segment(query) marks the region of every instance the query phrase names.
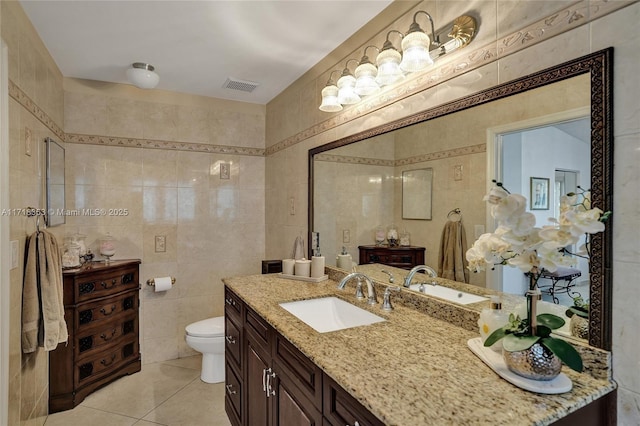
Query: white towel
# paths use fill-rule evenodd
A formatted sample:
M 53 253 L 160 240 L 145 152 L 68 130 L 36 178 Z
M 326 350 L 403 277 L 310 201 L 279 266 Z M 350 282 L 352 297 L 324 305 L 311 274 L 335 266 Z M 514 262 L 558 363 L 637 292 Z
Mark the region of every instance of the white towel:
M 22 335 L 22 349 L 24 353 L 34 352 L 39 345 L 46 351 L 54 350 L 58 344 L 68 340 L 67 326 L 64 317 L 63 286 L 61 252 L 55 236 L 45 229 L 31 235 L 28 240 L 27 256 L 23 286 Z

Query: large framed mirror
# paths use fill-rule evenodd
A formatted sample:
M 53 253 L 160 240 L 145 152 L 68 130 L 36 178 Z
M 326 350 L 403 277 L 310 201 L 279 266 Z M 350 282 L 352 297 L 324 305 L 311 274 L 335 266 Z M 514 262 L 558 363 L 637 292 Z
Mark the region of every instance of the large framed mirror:
M 471 242 L 488 226 L 486 207 L 482 199 L 489 181 L 497 176 L 501 161 L 497 156 L 491 138 L 514 123 L 536 123 L 545 107 L 550 110 L 541 115 L 559 117 L 561 121 L 554 125 L 554 131 L 569 133 L 574 121 L 587 121 L 588 129 L 585 136 L 588 156 L 586 169 L 569 164 L 558 165 L 551 173 L 549 192 L 573 181 L 572 172 L 583 179 L 581 186 L 591 188 L 592 205 L 609 212 L 613 206 L 612 163 L 613 159 L 612 68 L 613 49 L 609 48 L 482 91 L 380 126 L 314 148 L 309 151 L 309 232 L 320 232 L 324 253 L 329 257 L 343 245 L 344 228 L 350 230 L 352 249 L 359 244 L 371 244 L 376 227 L 393 223 L 400 229 L 410 226 L 411 245 L 425 245 L 429 256 L 430 235 L 439 235 L 448 212 L 458 208 L 468 228 L 467 235 Z M 605 349 L 611 349 L 611 248 L 612 228 L 610 222 L 603 233 L 593 235 L 591 241 L 591 255 L 584 274 L 590 304 L 588 341 L 590 345 Z M 426 221 L 402 219 L 402 172 L 432 167 L 432 220 Z M 538 170 L 526 172 L 527 197 L 531 177 L 547 177 Z M 484 275 L 474 277 L 478 286 L 486 286 L 490 277 Z M 549 210 L 541 210 L 541 215 L 553 216 L 554 202 L 549 199 Z M 480 119 L 489 116 L 493 121 L 484 124 Z M 464 132 L 463 137 L 452 135 L 453 130 Z M 424 137 L 425 126 L 434 137 Z M 427 152 L 417 151 L 427 146 Z

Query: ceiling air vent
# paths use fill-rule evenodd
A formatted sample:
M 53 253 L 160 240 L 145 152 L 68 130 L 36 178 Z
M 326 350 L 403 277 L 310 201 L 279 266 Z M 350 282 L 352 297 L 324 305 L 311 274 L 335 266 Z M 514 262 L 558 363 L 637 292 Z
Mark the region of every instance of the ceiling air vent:
M 241 91 L 248 92 L 252 92 L 259 84 L 254 82 L 242 80 L 237 79 L 229 77 L 225 82 L 222 87 L 228 89 Z

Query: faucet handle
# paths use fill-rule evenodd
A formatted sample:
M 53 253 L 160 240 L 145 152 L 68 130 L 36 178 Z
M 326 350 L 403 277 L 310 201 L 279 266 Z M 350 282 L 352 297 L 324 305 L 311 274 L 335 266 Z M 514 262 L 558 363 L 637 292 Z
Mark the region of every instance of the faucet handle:
M 357 280 L 356 289 L 356 293 L 355 295 L 356 299 L 361 300 L 365 299 L 365 295 L 364 297 L 362 286 L 363 286 L 363 282 L 362 278 L 358 277 Z
M 394 277 L 392 273 L 388 271 L 384 270 L 381 270 L 381 272 L 386 274 L 389 275 L 389 283 L 394 283 Z
M 384 292 L 383 299 L 382 310 L 387 311 L 391 311 L 394 309 L 391 302 L 391 291 L 401 292 L 401 287 L 387 287 Z

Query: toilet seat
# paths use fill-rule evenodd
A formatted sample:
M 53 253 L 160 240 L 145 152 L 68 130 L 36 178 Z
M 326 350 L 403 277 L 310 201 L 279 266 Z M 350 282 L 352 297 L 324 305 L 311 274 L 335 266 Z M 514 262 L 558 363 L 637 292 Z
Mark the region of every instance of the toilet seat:
M 215 317 L 203 320 L 187 325 L 185 329 L 187 334 L 187 335 L 197 337 L 220 337 L 224 336 L 224 317 Z

